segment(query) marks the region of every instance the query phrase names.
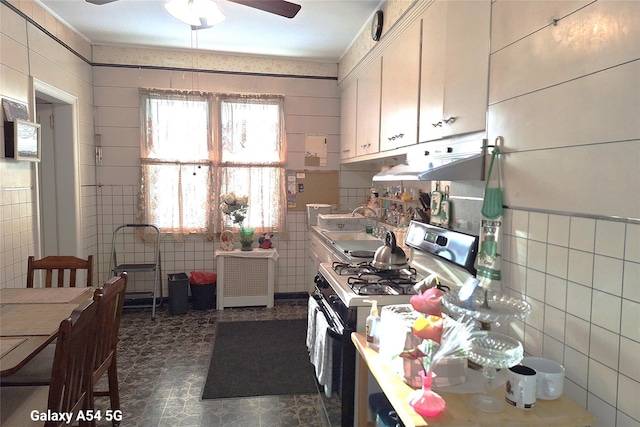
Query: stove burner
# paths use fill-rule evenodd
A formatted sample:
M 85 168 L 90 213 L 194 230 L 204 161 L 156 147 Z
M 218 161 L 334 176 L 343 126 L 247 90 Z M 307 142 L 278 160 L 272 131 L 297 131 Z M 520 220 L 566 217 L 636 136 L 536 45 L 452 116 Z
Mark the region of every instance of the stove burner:
M 417 273 L 415 268 L 411 267 L 408 267 L 400 269 L 380 269 L 373 266 L 370 262 L 354 263 L 341 262 L 337 261 L 332 263 L 332 269 L 339 275 L 351 275 L 374 274 L 380 277 L 408 277 L 415 278 Z
M 354 275 L 358 274 L 363 271 L 367 271 L 370 268 L 374 268 L 368 262 L 356 263 L 358 264 L 335 261 L 332 265 L 332 269 L 339 275 Z
M 393 275 L 389 275 L 386 271 L 383 273 L 379 272 L 375 273 L 369 272 L 365 272 L 361 273 L 356 276 L 351 276 L 347 278 L 347 283 L 356 294 L 363 295 L 396 295 L 411 294 L 415 293 L 413 287 L 416 283 L 412 275 L 402 274 L 397 273 Z
M 347 279 L 347 283 L 356 294 L 363 295 L 394 295 L 415 294 L 413 287 L 416 283 L 416 277 L 417 273 L 415 269 L 410 267 L 395 270 L 379 269 L 375 267 L 368 262 L 356 263 L 334 262 L 332 268 L 336 274 L 349 276 Z
M 403 288 L 397 288 L 392 286 L 380 284 L 368 284 L 361 286 L 352 286 L 352 288 L 357 294 L 362 295 L 397 295 L 404 294 Z

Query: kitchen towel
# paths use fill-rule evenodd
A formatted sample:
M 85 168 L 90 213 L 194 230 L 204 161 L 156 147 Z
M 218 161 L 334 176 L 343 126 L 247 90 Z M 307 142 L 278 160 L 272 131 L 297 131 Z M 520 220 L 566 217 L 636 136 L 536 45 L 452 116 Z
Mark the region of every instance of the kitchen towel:
M 332 341 L 327 332 L 329 325 L 323 313 L 319 310 L 316 315 L 316 339 L 313 353 L 314 357 L 313 363 L 316 369 L 316 377 L 319 383 L 324 386 L 324 390 L 327 397 L 331 397 L 332 391 L 332 373 L 333 365 L 332 361 L 333 353 Z
M 332 341 L 327 332 L 329 325 L 323 313 L 319 308 L 315 300 L 311 297 L 309 303 L 308 318 L 309 316 L 307 335 L 307 345 L 309 349 L 310 359 L 315 369 L 316 376 L 318 383 L 324 387 L 324 391 L 327 397 L 331 397 L 332 393 L 332 371 L 333 367 L 332 358 L 333 352 Z
M 311 351 L 315 343 L 316 325 L 316 316 L 319 309 L 318 303 L 316 301 L 311 295 L 308 302 L 308 316 L 307 327 L 306 344 L 307 348 Z
M 476 259 L 476 266 L 477 272 L 476 276 L 480 281 L 480 286 L 486 290 L 501 291 L 501 231 L 503 219 L 503 209 L 502 192 L 499 169 L 497 160 L 500 153 L 498 147 L 495 145 L 492 155 L 485 188 L 485 192 L 482 210 L 482 216 L 479 240 L 479 252 Z M 494 162 L 496 166 L 496 170 L 494 172 Z

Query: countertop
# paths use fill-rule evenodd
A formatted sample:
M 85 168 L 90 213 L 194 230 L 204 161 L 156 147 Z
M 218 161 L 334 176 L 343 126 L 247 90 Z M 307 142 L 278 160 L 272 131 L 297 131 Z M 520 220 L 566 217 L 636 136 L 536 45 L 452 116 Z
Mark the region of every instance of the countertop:
M 538 400 L 534 409 L 526 411 L 509 406 L 501 413 L 487 413 L 475 409 L 468 403 L 473 394 L 463 394 L 438 392 L 446 401 L 446 409 L 437 416 L 426 419 L 417 414 L 407 403 L 407 396 L 413 389 L 382 363 L 377 351 L 366 346 L 366 339 L 362 333 L 352 333 L 352 340 L 361 358 L 360 368 L 358 374 L 359 387 L 366 387 L 367 369 L 372 373 L 406 427 L 432 426 L 463 427 L 504 427 L 529 426 L 562 427 L 595 425 L 596 421 L 595 416 L 564 395 L 555 400 Z M 366 420 L 367 406 L 367 395 L 362 394 L 358 402 L 359 420 Z M 499 387 L 492 393 L 497 397 L 503 398 L 505 388 Z M 360 421 L 360 426 L 368 425 Z

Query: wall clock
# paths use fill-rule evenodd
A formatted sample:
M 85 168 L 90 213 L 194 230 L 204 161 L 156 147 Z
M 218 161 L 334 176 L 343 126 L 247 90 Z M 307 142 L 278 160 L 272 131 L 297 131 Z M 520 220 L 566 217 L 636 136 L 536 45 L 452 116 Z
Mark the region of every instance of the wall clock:
M 379 10 L 375 12 L 372 20 L 371 31 L 371 36 L 374 41 L 378 41 L 381 35 L 383 27 L 383 11 Z

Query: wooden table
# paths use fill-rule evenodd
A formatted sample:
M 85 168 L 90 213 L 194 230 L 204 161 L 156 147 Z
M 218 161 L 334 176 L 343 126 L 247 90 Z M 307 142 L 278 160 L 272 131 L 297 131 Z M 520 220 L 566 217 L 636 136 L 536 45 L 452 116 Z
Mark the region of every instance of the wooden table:
M 0 289 L 0 377 L 11 376 L 56 338 L 61 321 L 70 316 L 73 310 L 83 302 L 92 298 L 94 290 L 91 286 L 80 288 L 34 288 Z
M 595 425 L 596 417 L 564 395 L 555 400 L 538 400 L 534 409 L 525 411 L 508 405 L 502 413 L 488 413 L 480 411 L 471 406 L 469 402 L 473 394 L 462 394 L 438 392 L 446 401 L 446 409 L 436 417 L 424 418 L 416 413 L 407 402 L 407 396 L 413 390 L 397 375 L 383 364 L 377 351 L 367 347 L 364 335 L 360 333 L 353 333 L 351 338 L 360 356 L 360 362 L 357 374 L 358 390 L 367 390 L 368 370 L 372 373 L 385 394 L 406 427 L 433 426 L 478 427 L 553 426 L 562 427 Z M 367 426 L 368 400 L 366 393 L 359 392 L 357 406 L 359 426 Z M 504 394 L 503 386 L 493 391 L 495 397 L 503 398 Z

